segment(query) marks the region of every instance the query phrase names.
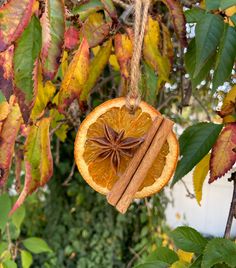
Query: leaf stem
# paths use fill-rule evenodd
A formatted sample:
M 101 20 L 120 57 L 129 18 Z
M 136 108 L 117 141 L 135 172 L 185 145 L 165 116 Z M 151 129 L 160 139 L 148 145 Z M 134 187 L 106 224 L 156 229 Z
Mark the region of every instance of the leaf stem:
M 234 184 L 233 194 L 231 203 L 228 217 L 225 230 L 224 237 L 225 238 L 229 239 L 230 237 L 231 230 L 233 221 L 233 218 L 236 217 L 236 172 L 232 173 L 230 178 L 228 179 L 230 183 L 232 180 Z

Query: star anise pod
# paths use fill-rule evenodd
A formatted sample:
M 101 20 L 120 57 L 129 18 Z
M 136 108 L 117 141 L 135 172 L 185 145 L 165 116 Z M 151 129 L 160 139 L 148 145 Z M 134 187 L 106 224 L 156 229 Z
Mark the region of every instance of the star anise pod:
M 140 144 L 144 141 L 144 137 L 138 138 L 130 137 L 124 138 L 125 131 L 123 130 L 118 133 L 106 124 L 104 126 L 104 136 L 102 137 L 89 138 L 91 139 L 89 140 L 95 142 L 97 146 L 101 149 L 97 156 L 100 161 L 110 158 L 111 164 L 111 166 L 115 169 L 116 173 L 119 169 L 121 161 L 121 157 L 124 156 L 132 157 L 134 153 L 135 149 L 137 149 Z

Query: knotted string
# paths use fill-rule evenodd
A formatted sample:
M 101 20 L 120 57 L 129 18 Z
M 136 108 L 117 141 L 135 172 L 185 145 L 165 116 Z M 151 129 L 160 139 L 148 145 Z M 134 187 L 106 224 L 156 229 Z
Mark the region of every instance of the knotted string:
M 143 40 L 144 38 L 145 28 L 148 16 L 148 11 L 150 4 L 150 0 L 134 0 L 135 2 L 135 12 L 134 31 L 133 52 L 131 62 L 130 86 L 130 88 L 126 98 L 126 105 L 128 109 L 132 112 L 134 112 L 138 107 L 140 103 L 141 99 L 141 95 L 139 90 L 140 70 L 140 62 L 142 50 Z

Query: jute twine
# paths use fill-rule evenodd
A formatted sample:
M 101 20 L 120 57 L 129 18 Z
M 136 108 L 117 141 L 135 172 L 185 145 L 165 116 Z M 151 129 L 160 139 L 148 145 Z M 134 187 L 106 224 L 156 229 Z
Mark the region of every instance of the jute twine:
M 128 109 L 133 112 L 137 109 L 140 103 L 141 99 L 141 95 L 139 90 L 140 70 L 140 62 L 142 50 L 145 28 L 148 16 L 148 11 L 150 4 L 150 0 L 134 0 L 135 2 L 135 12 L 134 31 L 133 52 L 131 62 L 130 86 L 130 88 L 126 98 L 126 105 Z

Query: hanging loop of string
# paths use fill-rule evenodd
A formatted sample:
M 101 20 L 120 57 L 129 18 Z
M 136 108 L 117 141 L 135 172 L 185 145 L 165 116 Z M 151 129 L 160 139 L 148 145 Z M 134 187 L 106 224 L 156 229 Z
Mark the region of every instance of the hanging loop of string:
M 143 42 L 145 30 L 146 23 L 148 18 L 148 11 L 150 4 L 150 0 L 134 0 L 135 2 L 135 14 L 134 29 L 133 52 L 131 62 L 130 86 L 130 88 L 126 98 L 126 105 L 128 109 L 132 112 L 134 112 L 138 107 L 140 103 L 141 99 L 141 95 L 139 90 L 140 70 L 140 62 L 142 51 Z

